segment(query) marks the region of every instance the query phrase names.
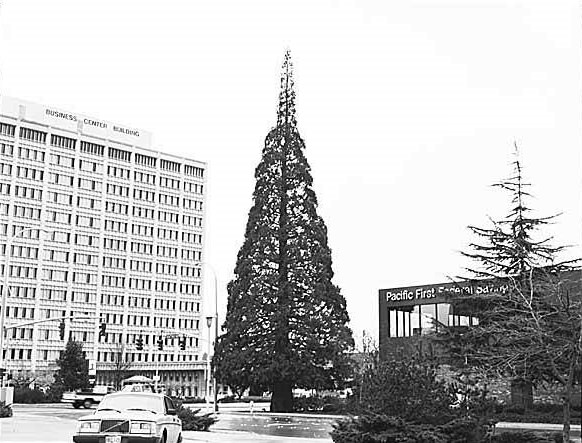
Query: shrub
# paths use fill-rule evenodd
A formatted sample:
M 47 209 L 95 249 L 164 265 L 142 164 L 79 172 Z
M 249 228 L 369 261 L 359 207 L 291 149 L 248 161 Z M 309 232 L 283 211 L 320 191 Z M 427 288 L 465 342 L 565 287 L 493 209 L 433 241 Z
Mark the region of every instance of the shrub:
M 12 409 L 9 405 L 5 405 L 5 402 L 1 401 L 0 402 L 0 418 L 12 417 L 13 414 Z
M 183 407 L 181 402 L 175 401 L 177 415 L 182 422 L 182 429 L 185 431 L 208 431 L 209 427 L 217 421 L 217 418 L 211 413 L 197 415 L 200 411 L 200 409 L 192 410 L 192 409 Z
M 205 403 L 205 399 L 198 397 L 184 397 L 184 398 L 180 400 L 183 404 L 194 403 Z M 178 400 L 173 398 L 174 402 L 177 402 Z
M 27 387 L 16 387 L 14 390 L 14 403 L 23 403 L 28 404 L 45 403 L 45 394 L 41 391 L 37 389 L 30 389 Z
M 436 365 L 430 362 L 413 359 L 408 360 L 388 361 L 366 370 L 361 378 L 361 384 L 358 388 L 359 408 L 360 412 L 367 413 L 381 414 L 403 418 L 405 420 L 418 423 L 443 424 L 451 420 L 460 414 L 458 410 L 454 410 L 450 407 L 457 401 L 455 389 L 450 386 L 445 382 L 437 379 Z
M 437 428 L 441 433 L 447 436 L 447 443 L 479 443 L 485 438 L 488 428 L 483 422 L 473 418 L 468 418 L 464 417 L 464 418 L 455 419 Z
M 333 430 L 330 434 L 335 443 L 384 443 L 388 442 L 395 443 L 447 443 L 446 436 L 430 425 L 423 425 L 413 424 L 399 418 L 382 415 L 371 414 L 358 417 L 353 417 L 346 420 L 342 420 L 335 424 Z
M 526 422 L 549 423 L 561 424 L 563 421 L 563 406 L 560 404 L 551 404 L 535 403 L 533 407 L 527 410 L 510 405 L 506 405 L 496 404 L 495 409 L 494 416 L 497 421 L 516 422 Z M 571 424 L 580 424 L 581 417 L 580 408 L 571 408 Z
M 492 437 L 491 443 L 549 443 L 562 442 L 562 437 L 561 433 L 556 434 L 560 440 L 556 440 L 555 434 L 541 434 L 528 431 L 519 431 L 515 432 L 503 432 Z
M 339 413 L 347 413 L 347 405 L 345 399 L 334 396 L 300 396 L 293 398 L 293 410 L 297 412 L 314 412 Z
M 61 401 L 63 392 L 64 392 L 64 388 L 62 385 L 54 384 L 50 386 L 50 388 L 46 391 L 45 396 L 45 401 L 49 403 L 57 403 Z

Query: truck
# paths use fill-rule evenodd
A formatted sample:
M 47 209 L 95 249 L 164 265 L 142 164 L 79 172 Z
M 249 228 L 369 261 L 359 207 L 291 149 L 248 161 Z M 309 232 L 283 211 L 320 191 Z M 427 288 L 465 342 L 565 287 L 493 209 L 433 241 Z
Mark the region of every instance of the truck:
M 61 402 L 66 403 L 70 403 L 73 407 L 78 409 L 82 406 L 87 409 L 91 407 L 92 405 L 100 403 L 103 397 L 108 394 L 116 391 L 112 386 L 97 385 L 92 388 L 83 390 L 79 390 L 72 392 L 64 392 L 62 397 Z

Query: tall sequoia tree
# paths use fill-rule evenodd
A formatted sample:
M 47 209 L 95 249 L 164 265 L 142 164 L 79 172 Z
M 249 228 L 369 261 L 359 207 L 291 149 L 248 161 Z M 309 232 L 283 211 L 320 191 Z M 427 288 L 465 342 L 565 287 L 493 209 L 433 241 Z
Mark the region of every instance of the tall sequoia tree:
M 272 391 L 271 412 L 292 411 L 292 389 L 296 387 L 307 388 L 333 388 L 342 384 L 349 372 L 349 363 L 345 354 L 353 345 L 345 299 L 332 281 L 332 262 L 325 223 L 317 213 L 317 199 L 312 187 L 312 176 L 304 153 L 305 145 L 297 128 L 292 61 L 287 51 L 283 64 L 276 126 L 267 135 L 260 162 L 255 171 L 256 183 L 243 244 L 238 254 L 234 279 L 228 284 L 228 304 L 223 333 L 219 338 L 213 363 L 218 380 L 239 390 L 247 387 Z
M 478 265 L 467 270 L 477 279 L 493 279 L 493 286 L 498 290 L 485 294 L 465 294 L 454 300 L 456 313 L 474 315 L 479 318 L 479 324 L 464 330 L 452 327 L 441 338 L 460 367 L 477 369 L 488 376 L 507 376 L 513 379 L 513 393 L 524 395 L 531 391 L 531 384 L 548 382 L 562 386 L 564 406 L 564 441 L 569 441 L 570 419 L 570 401 L 575 385 L 580 383 L 580 336 L 582 320 L 582 301 L 580 282 L 580 269 L 573 267 L 577 260 L 559 262 L 558 257 L 564 248 L 551 246 L 551 237 L 540 237 L 538 231 L 553 221 L 554 217 L 534 217 L 526 202 L 530 196 L 526 189 L 529 185 L 523 181 L 521 164 L 516 157 L 513 176 L 495 185 L 511 194 L 512 206 L 508 215 L 500 220 L 492 220 L 492 226 L 484 228 L 473 226 L 469 227 L 477 239 L 464 254 Z

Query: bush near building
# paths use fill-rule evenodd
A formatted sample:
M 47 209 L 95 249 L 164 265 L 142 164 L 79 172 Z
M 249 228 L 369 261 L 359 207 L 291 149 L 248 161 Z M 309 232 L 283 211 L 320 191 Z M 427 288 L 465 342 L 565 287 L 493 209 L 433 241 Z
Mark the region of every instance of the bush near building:
M 491 404 L 485 400 L 484 393 L 474 389 L 471 395 L 459 400 L 458 388 L 439 379 L 436 366 L 433 362 L 414 358 L 404 360 L 387 361 L 365 370 L 351 400 L 356 416 L 337 422 L 331 435 L 335 443 L 359 442 L 445 443 L 453 442 L 480 443 L 490 430 L 488 414 L 491 410 Z
M 0 402 L 0 418 L 12 417 L 13 414 L 12 409 L 10 406 L 5 405 L 5 402 L 1 401 Z
M 45 393 L 38 389 L 31 389 L 27 387 L 16 387 L 14 390 L 14 403 L 33 404 L 42 403 L 46 403 L 47 399 Z
M 178 418 L 182 421 L 182 429 L 185 431 L 208 431 L 211 425 L 217 422 L 218 419 L 215 417 L 213 413 L 209 413 L 198 415 L 201 409 L 191 409 L 183 406 L 181 402 L 174 400 L 175 405 Z

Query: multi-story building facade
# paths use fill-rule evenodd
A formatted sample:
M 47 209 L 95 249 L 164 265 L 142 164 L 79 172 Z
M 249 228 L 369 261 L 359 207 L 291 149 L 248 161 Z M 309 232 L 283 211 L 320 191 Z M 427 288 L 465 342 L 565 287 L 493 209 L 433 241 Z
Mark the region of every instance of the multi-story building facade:
M 206 164 L 197 161 L 174 156 L 150 149 L 151 135 L 147 132 L 79 114 L 6 97 L 0 97 L 0 252 L 3 257 L 0 273 L 8 287 L 5 314 L 5 326 L 53 318 L 90 317 L 82 320 L 66 320 L 63 340 L 60 331 L 60 321 L 47 321 L 8 330 L 4 340 L 3 361 L 8 371 L 52 372 L 68 337 L 82 342 L 91 372 L 99 384 L 111 384 L 120 373 L 157 376 L 169 391 L 189 396 L 205 396 L 206 343 L 199 332 L 207 326 L 202 316 L 202 287 Z M 99 334 L 102 323 L 106 325 L 104 337 Z M 143 350 L 138 350 L 137 341 L 143 341 Z

